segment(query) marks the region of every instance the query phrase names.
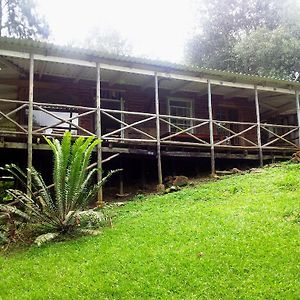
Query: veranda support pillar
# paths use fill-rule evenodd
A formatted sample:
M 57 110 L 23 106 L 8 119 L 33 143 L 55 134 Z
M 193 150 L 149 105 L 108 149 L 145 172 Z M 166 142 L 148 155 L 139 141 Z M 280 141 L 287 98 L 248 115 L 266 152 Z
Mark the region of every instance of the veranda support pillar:
M 300 95 L 299 91 L 296 91 L 296 103 L 297 115 L 298 131 L 298 145 L 300 148 L 300 102 L 299 104 L 300 99 Z
M 33 96 L 34 76 L 34 55 L 30 53 L 29 79 L 29 95 L 28 102 L 29 100 L 28 111 L 28 132 L 27 147 L 28 151 L 27 164 L 27 188 L 28 186 L 27 193 L 29 195 L 31 195 L 30 190 L 31 190 L 32 182 L 31 167 L 32 169 L 32 155 L 33 157 L 32 148 L 32 138 L 33 118 Z
M 96 106 L 97 110 L 96 111 L 96 132 L 97 138 L 101 140 L 101 109 L 100 111 L 101 104 L 100 83 L 100 65 L 101 64 L 97 63 L 96 70 L 97 74 L 96 95 Z M 98 182 L 102 180 L 102 149 L 101 144 L 98 144 L 97 149 L 97 166 L 98 170 L 97 177 Z M 103 190 L 101 186 L 98 192 L 98 207 L 102 207 L 104 203 L 103 200 Z
M 155 100 L 156 118 L 156 126 L 157 144 L 157 157 L 158 175 L 158 181 L 159 185 L 161 185 L 163 181 L 162 178 L 162 174 L 161 157 L 161 153 L 160 134 L 160 128 L 159 109 L 159 102 L 158 83 L 158 77 L 156 72 L 155 74 Z
M 120 110 L 122 111 L 121 116 L 121 120 L 123 123 L 121 124 L 121 128 L 124 128 L 124 124 L 123 124 L 125 121 L 125 116 L 123 112 L 124 112 L 125 108 L 125 102 L 123 98 L 124 97 L 121 97 L 120 102 Z M 120 135 L 121 137 L 121 139 L 124 139 L 125 138 L 125 134 L 124 130 L 122 130 Z
M 214 176 L 215 174 L 215 158 L 214 145 L 213 126 L 213 121 L 212 104 L 211 85 L 211 83 L 209 79 L 208 82 L 208 104 L 209 120 L 209 124 L 210 140 L 211 158 L 211 175 Z
M 255 106 L 256 110 L 257 126 L 257 141 L 259 152 L 259 159 L 260 165 L 262 168 L 263 164 L 263 153 L 262 149 L 261 136 L 260 115 L 259 100 L 257 87 L 255 85 Z

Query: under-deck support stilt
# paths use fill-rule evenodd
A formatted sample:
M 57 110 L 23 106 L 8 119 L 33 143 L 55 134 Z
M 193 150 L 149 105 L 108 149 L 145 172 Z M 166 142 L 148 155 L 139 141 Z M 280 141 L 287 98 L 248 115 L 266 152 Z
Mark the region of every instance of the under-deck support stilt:
M 96 115 L 96 134 L 98 139 L 101 140 L 101 135 L 102 137 L 101 130 L 101 109 L 100 111 L 101 104 L 100 75 L 100 65 L 98 62 L 96 68 L 97 73 L 96 94 L 96 108 L 97 106 Z M 98 144 L 97 149 L 97 166 L 98 170 L 97 177 L 98 182 L 102 180 L 102 148 L 101 144 Z M 98 192 L 98 206 L 102 207 L 104 203 L 103 202 L 103 190 L 101 186 Z
M 160 116 L 159 107 L 159 98 L 158 87 L 159 89 L 158 82 L 158 77 L 156 72 L 155 75 L 155 101 L 156 121 L 156 132 L 157 138 L 156 136 L 157 144 L 157 156 L 158 176 L 158 183 L 161 185 L 163 181 L 162 178 L 162 173 L 161 156 L 161 152 L 160 133 L 160 121 L 159 114 Z
M 28 195 L 32 194 L 30 192 L 32 184 L 32 176 L 31 172 L 32 164 L 32 158 L 33 154 L 32 147 L 32 141 L 33 121 L 33 96 L 34 76 L 34 58 L 33 54 L 30 54 L 30 58 L 29 77 L 29 95 L 28 102 L 29 100 L 28 107 L 28 126 L 27 147 L 28 154 L 27 161 L 27 188 L 28 188 L 27 193 Z
M 211 83 L 209 79 L 208 81 L 208 104 L 209 122 L 209 126 L 210 140 L 211 158 L 211 175 L 214 176 L 215 174 L 215 156 L 214 145 L 213 126 L 213 121 L 212 104 L 212 100 L 211 87 Z
M 258 90 L 256 86 L 255 87 L 255 106 L 256 110 L 257 126 L 257 141 L 259 153 L 259 157 L 260 167 L 264 166 L 263 165 L 263 154 L 261 138 L 261 129 L 260 116 L 259 99 L 258 94 Z

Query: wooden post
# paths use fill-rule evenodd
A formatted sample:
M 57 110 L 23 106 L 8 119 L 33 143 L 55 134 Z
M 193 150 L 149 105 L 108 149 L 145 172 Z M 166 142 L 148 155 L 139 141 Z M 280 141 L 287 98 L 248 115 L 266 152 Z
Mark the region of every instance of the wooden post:
M 29 78 L 29 95 L 28 102 L 29 100 L 28 111 L 28 132 L 27 147 L 28 151 L 27 164 L 27 194 L 31 196 L 30 189 L 31 191 L 32 181 L 31 169 L 32 167 L 32 158 L 33 154 L 32 149 L 32 140 L 33 120 L 33 97 L 34 77 L 34 55 L 30 53 L 30 57 Z
M 296 103 L 297 115 L 298 131 L 298 145 L 300 148 L 300 102 L 299 104 L 300 99 L 300 95 L 299 91 L 296 91 Z
M 101 64 L 97 63 L 96 70 L 97 74 L 96 95 L 96 109 L 97 107 L 96 116 L 96 132 L 97 138 L 101 140 L 101 109 L 100 111 L 101 103 L 100 82 L 100 65 Z M 97 177 L 98 182 L 102 180 L 102 149 L 101 144 L 98 144 L 97 149 L 97 166 L 98 170 Z M 98 192 L 98 206 L 102 208 L 104 204 L 103 199 L 103 189 L 101 186 Z
M 214 145 L 213 126 L 213 121 L 212 104 L 211 85 L 211 83 L 209 79 L 208 81 L 208 103 L 209 121 L 210 140 L 211 156 L 211 175 L 214 176 L 215 174 L 215 158 Z
M 119 183 L 119 194 L 120 196 L 124 196 L 124 169 L 122 159 L 122 157 L 120 157 L 120 169 L 122 169 L 122 170 L 119 175 L 120 182 Z
M 157 148 L 157 156 L 158 174 L 158 179 L 159 185 L 162 185 L 163 180 L 162 179 L 162 175 L 161 156 L 160 135 L 160 128 L 159 109 L 159 98 L 158 87 L 159 89 L 158 82 L 158 77 L 156 72 L 155 75 L 155 100 L 156 118 L 156 122 Z
M 261 139 L 261 128 L 260 117 L 259 100 L 257 86 L 255 86 L 255 105 L 256 109 L 257 125 L 257 140 L 259 151 L 259 157 L 260 167 L 264 166 L 263 165 L 263 155 Z
M 120 102 L 120 110 L 123 112 L 125 109 L 125 102 L 123 98 L 124 97 L 121 97 Z M 124 123 L 125 122 L 125 120 L 124 113 L 121 113 L 121 121 Z M 120 135 L 123 140 L 125 137 L 125 133 L 123 129 L 121 132 L 121 135 Z M 124 128 L 124 124 L 123 124 L 121 123 L 121 128 Z

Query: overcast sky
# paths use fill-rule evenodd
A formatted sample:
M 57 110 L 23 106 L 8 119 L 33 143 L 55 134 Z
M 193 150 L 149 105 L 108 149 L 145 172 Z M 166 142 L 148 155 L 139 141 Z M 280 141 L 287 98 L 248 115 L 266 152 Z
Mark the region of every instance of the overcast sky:
M 191 0 L 89 0 L 82 1 L 75 0 L 37 0 L 38 6 L 40 13 L 46 17 L 51 29 L 53 42 L 67 44 L 71 41 L 78 40 L 83 40 L 93 28 L 97 27 L 102 29 L 117 30 L 133 44 L 133 55 L 140 55 L 172 61 L 179 62 L 183 60 L 184 43 L 186 39 L 192 32 L 195 18 L 191 2 Z

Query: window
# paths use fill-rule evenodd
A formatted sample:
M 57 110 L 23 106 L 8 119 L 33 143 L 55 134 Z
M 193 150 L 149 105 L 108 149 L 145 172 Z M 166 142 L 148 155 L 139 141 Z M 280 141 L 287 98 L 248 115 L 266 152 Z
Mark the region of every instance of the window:
M 192 100 L 190 99 L 178 99 L 170 98 L 168 102 L 168 109 L 169 115 L 180 117 L 187 117 L 191 118 L 193 115 L 193 109 Z M 170 122 L 184 130 L 192 126 L 192 120 L 183 119 L 175 118 L 170 118 Z M 177 132 L 180 130 L 170 125 L 169 130 L 170 128 L 170 132 Z

